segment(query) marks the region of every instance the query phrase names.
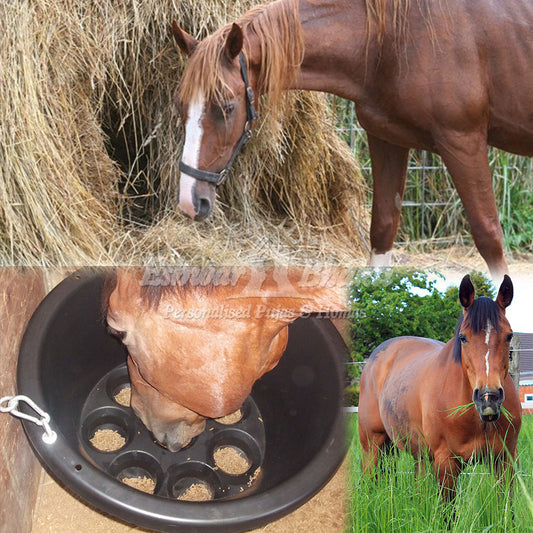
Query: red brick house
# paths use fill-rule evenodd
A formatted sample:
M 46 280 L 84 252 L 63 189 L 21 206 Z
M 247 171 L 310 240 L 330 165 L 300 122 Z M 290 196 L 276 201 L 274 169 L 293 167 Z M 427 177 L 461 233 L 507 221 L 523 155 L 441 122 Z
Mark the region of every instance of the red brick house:
M 524 413 L 528 413 L 533 414 L 533 334 L 529 333 L 516 333 L 514 334 L 520 338 L 520 368 L 519 391 L 520 400 L 523 403 Z

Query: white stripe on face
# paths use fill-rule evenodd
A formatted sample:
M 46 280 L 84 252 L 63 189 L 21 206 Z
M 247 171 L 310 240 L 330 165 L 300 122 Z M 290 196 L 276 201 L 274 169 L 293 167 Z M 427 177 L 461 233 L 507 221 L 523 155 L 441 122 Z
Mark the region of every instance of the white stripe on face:
M 202 121 L 205 103 L 204 98 L 200 93 L 197 101 L 190 104 L 189 108 L 189 112 L 185 127 L 185 143 L 183 149 L 182 161 L 186 164 L 194 168 L 198 168 L 199 158 L 203 134 Z M 193 202 L 193 188 L 196 180 L 192 177 L 181 171 L 180 176 L 180 185 L 179 202 L 178 207 L 189 216 L 194 219 L 196 215 Z
M 492 325 L 490 321 L 487 321 L 486 327 L 485 330 L 485 343 L 488 347 L 490 336 L 490 334 L 492 330 Z M 486 354 L 485 357 L 486 369 L 487 379 L 489 375 L 489 359 L 490 349 L 488 349 Z

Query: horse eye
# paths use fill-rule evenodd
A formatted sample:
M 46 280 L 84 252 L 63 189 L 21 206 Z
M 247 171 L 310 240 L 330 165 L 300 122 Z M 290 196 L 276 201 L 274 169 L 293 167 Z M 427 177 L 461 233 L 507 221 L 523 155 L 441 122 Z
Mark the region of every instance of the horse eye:
M 467 343 L 467 340 L 466 335 L 461 333 L 458 337 L 460 342 L 463 344 Z
M 109 334 L 110 334 L 115 337 L 116 337 L 122 341 L 123 341 L 126 335 L 126 332 L 117 330 L 106 324 L 106 328 Z
M 234 103 L 228 102 L 227 103 L 217 104 L 212 104 L 210 109 L 214 120 L 218 122 L 224 122 L 230 117 L 233 112 L 235 108 Z
M 230 115 L 234 112 L 235 108 L 235 103 L 233 102 L 226 102 L 221 106 L 223 114 L 226 116 Z

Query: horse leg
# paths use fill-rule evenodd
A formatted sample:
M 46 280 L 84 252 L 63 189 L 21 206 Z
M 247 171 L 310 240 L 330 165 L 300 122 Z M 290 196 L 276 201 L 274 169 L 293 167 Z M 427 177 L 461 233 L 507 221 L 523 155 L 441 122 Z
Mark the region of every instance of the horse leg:
M 365 474 L 371 473 L 377 465 L 381 450 L 386 448 L 390 443 L 390 439 L 385 429 L 379 410 L 377 398 L 374 394 L 360 394 L 359 409 L 359 422 L 358 424 L 359 436 L 362 452 L 362 469 Z M 364 383 L 361 383 L 361 392 L 364 391 Z
M 438 145 L 439 152 L 446 166 L 449 171 L 462 202 L 470 225 L 473 238 L 479 252 L 486 262 L 492 275 L 496 279 L 501 279 L 508 270 L 503 251 L 503 234 L 498 216 L 488 159 L 486 137 L 483 133 L 469 134 L 456 134 L 448 134 Z
M 456 478 L 460 471 L 460 463 L 458 458 L 451 457 L 448 450 L 444 450 L 443 453 L 436 452 L 434 460 L 434 468 L 439 482 L 443 490 L 442 494 L 444 502 L 452 502 L 455 498 L 455 494 Z
M 368 134 L 368 141 L 371 160 L 373 180 L 373 200 L 370 236 L 372 253 L 371 258 L 371 266 L 390 266 L 390 254 L 399 225 L 406 177 L 409 150 L 405 148 L 394 145 Z
M 386 432 L 372 431 L 362 431 L 360 426 L 359 431 L 359 435 L 362 451 L 362 469 L 365 474 L 370 474 L 378 464 L 381 451 L 385 449 L 389 445 L 390 440 Z

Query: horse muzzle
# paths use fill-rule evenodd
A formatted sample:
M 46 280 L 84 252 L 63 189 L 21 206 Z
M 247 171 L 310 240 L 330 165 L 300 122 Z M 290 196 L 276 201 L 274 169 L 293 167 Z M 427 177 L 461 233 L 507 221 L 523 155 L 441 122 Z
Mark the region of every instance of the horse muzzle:
M 473 401 L 482 421 L 487 422 L 495 422 L 500 418 L 501 406 L 505 398 L 504 390 L 503 388 L 493 389 L 489 389 L 486 387 L 483 389 L 476 388 L 473 393 Z
M 158 443 L 172 452 L 176 452 L 188 445 L 192 439 L 204 431 L 206 420 L 203 418 L 194 424 L 189 424 L 185 422 L 177 422 L 173 424 L 161 424 L 157 422 L 150 427 L 149 428 Z
M 205 220 L 211 214 L 215 198 L 215 188 L 212 184 L 195 180 L 186 175 L 182 174 L 180 181 L 180 191 L 178 208 L 193 220 L 198 221 Z

